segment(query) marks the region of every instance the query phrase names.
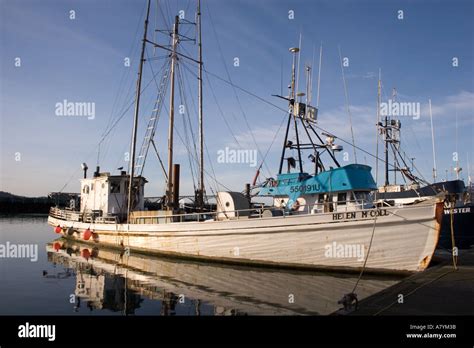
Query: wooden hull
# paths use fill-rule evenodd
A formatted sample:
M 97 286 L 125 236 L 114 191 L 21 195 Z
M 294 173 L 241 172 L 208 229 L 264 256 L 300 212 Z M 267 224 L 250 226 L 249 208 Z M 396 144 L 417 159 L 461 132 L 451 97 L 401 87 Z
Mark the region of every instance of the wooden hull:
M 122 248 L 128 248 L 132 251 L 155 254 L 167 254 L 181 257 L 196 258 L 221 262 L 267 265 L 282 267 L 328 269 L 358 271 L 363 267 L 366 258 L 366 272 L 415 272 L 424 270 L 429 264 L 438 242 L 442 209 L 441 204 L 427 203 L 402 208 L 392 207 L 381 210 L 381 215 L 374 219 L 375 210 L 362 210 L 355 213 L 335 213 L 220 221 L 174 223 L 162 224 L 94 224 L 62 220 L 49 216 L 48 223 L 53 226 L 62 226 L 65 238 L 84 240 L 84 231 L 89 228 L 94 233 L 87 243 Z M 357 254 L 348 252 L 356 249 L 364 251 Z M 69 226 L 75 232 L 67 233 Z

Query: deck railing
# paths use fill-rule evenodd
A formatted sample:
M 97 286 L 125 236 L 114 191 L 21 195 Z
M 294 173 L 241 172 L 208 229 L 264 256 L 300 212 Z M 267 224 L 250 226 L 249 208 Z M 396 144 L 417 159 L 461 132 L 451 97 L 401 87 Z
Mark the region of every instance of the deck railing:
M 314 204 L 300 205 L 296 208 L 290 211 L 283 207 L 267 207 L 263 206 L 246 209 L 221 211 L 196 212 L 175 214 L 158 214 L 149 214 L 153 211 L 144 211 L 141 215 L 139 211 L 134 211 L 131 216 L 131 223 L 136 224 L 157 224 L 177 222 L 198 222 L 212 220 L 233 220 L 253 218 L 260 218 L 276 216 L 286 217 L 290 215 L 305 215 L 317 213 L 333 213 L 351 211 L 364 208 L 369 202 L 361 200 L 350 200 L 342 202 L 317 202 Z M 93 223 L 107 223 L 114 224 L 120 222 L 116 216 L 99 216 L 93 213 L 81 213 L 77 211 L 52 207 L 49 215 L 55 218 L 63 220 Z
M 49 214 L 52 217 L 62 220 L 82 222 L 91 223 L 95 222 L 96 223 L 107 223 L 114 224 L 118 222 L 117 216 L 99 216 L 94 213 L 81 213 L 78 211 L 67 209 L 63 209 L 55 207 L 51 207 Z

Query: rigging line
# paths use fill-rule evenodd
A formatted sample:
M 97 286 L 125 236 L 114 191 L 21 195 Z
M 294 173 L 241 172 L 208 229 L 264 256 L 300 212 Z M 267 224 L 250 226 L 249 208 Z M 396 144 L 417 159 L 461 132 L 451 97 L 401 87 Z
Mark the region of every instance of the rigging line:
M 286 113 L 289 111 L 259 96 L 233 83 L 226 80 L 218 75 L 211 72 L 204 68 L 202 69 L 206 73 L 206 77 L 210 83 L 209 75 L 227 84 L 235 86 L 238 89 L 273 107 Z M 358 146 L 354 145 L 350 142 L 340 137 L 336 137 L 345 143 L 351 146 L 355 146 L 357 150 L 361 151 L 383 162 L 384 164 L 385 160 L 376 156 L 364 149 Z M 319 126 L 315 125 L 313 126 L 324 132 L 331 134 L 334 134 L 326 130 Z M 392 166 L 394 165 L 388 164 Z
M 219 185 L 225 188 L 226 190 L 231 191 L 233 191 L 232 190 L 217 180 L 217 177 L 215 173 L 214 167 L 212 163 L 208 148 L 206 142 L 204 145 L 207 157 L 208 157 L 208 162 L 210 169 L 211 167 L 212 175 L 210 174 L 205 170 L 206 174 L 208 174 L 209 178 L 211 179 L 215 182 L 215 186 L 217 192 L 219 188 L 218 185 Z M 211 187 L 212 190 L 212 186 L 208 186 Z
M 173 23 L 174 21 L 174 16 L 171 16 L 172 11 L 171 10 L 169 2 L 171 1 L 163 1 L 165 2 L 165 6 L 162 6 L 165 8 L 167 17 L 168 18 L 172 21 L 170 22 Z M 170 25 L 166 26 L 169 28 L 172 26 Z
M 159 88 L 157 83 L 156 80 L 156 75 L 163 71 L 165 69 L 167 62 L 165 61 L 162 66 L 161 69 L 159 69 L 155 75 L 152 64 L 150 62 L 148 65 L 150 68 L 152 75 L 152 79 L 155 83 L 158 89 Z M 152 99 L 151 99 L 148 104 L 144 109 L 144 110 L 148 109 L 152 101 Z M 106 149 L 105 154 L 107 154 L 110 146 L 107 146 Z M 146 51 L 147 58 L 149 57 L 148 52 L 146 49 L 145 53 Z M 115 128 L 112 134 L 114 134 L 114 133 L 116 129 Z M 110 145 L 110 141 L 106 144 Z M 143 93 L 145 89 L 143 89 L 142 92 Z
M 237 139 L 225 116 L 219 103 L 209 78 L 206 71 L 205 76 L 208 82 L 208 85 L 215 103 L 216 107 L 218 108 L 219 114 L 222 118 L 232 136 L 238 147 L 243 148 L 239 141 Z
M 184 103 L 185 109 L 185 113 L 187 113 L 187 105 L 185 99 L 184 101 L 183 88 L 183 84 L 182 80 L 181 71 L 179 67 L 180 63 L 176 65 L 177 68 L 178 86 L 180 97 L 181 104 L 182 103 Z M 188 153 L 188 160 L 192 179 L 194 191 L 196 191 L 195 170 L 191 156 Z M 183 115 L 182 119 L 183 123 L 184 134 L 187 145 L 188 144 L 190 143 L 189 138 L 188 129 L 185 116 Z M 194 150 L 196 151 L 194 135 L 190 135 L 193 139 Z M 191 126 L 190 124 L 190 128 L 192 128 Z
M 215 174 L 214 168 L 212 164 L 211 158 L 208 151 L 206 142 L 204 144 L 209 163 L 209 165 L 213 173 L 212 175 L 209 171 L 205 169 L 203 170 L 206 175 L 216 183 L 215 187 L 218 191 L 218 186 L 216 185 L 219 185 L 230 191 L 233 191 L 227 187 L 223 184 L 218 181 Z M 187 149 L 188 146 L 187 142 L 186 144 L 185 144 L 178 130 L 176 128 L 176 131 L 180 140 Z M 193 152 L 188 149 L 188 153 L 192 153 Z M 208 187 L 212 189 L 212 185 L 208 184 L 210 185 Z M 166 110 L 167 109 L 165 104 L 164 106 Z
M 262 153 L 258 145 L 252 130 L 250 126 L 245 112 L 242 106 L 239 96 L 234 87 L 232 87 L 233 91 L 235 97 L 240 110 L 244 118 L 244 120 L 248 129 L 257 151 L 261 157 Z M 211 25 L 218 48 L 226 73 L 228 79 L 231 83 L 232 81 L 229 71 L 225 62 L 224 56 L 222 50 L 212 18 L 209 7 L 206 2 L 207 12 L 210 19 Z M 264 162 L 265 167 L 271 177 L 271 172 L 266 163 Z
M 345 99 L 347 111 L 349 116 L 350 124 L 351 135 L 352 139 L 354 154 L 354 158 L 356 165 L 357 163 L 357 158 L 355 145 L 355 141 L 353 128 L 352 119 L 352 114 L 350 110 L 347 88 L 344 70 L 342 59 L 342 56 L 340 46 L 338 46 L 340 62 L 342 76 L 343 82 Z
M 183 144 L 188 151 L 189 154 L 192 154 L 192 151 L 189 150 L 189 144 L 185 142 L 181 134 L 178 129 L 175 129 L 177 135 L 182 144 Z M 214 172 L 214 177 L 206 170 L 204 168 L 204 172 L 214 181 L 223 187 L 230 191 L 232 190 L 228 188 L 217 180 Z M 210 166 L 213 171 L 214 171 L 213 168 L 212 163 Z M 207 146 L 206 148 L 206 152 L 208 153 L 208 157 L 210 158 L 209 154 L 207 151 Z
M 265 160 L 271 149 L 272 148 L 275 141 L 277 137 L 281 130 L 281 129 L 286 122 L 285 123 L 286 119 L 287 118 L 283 118 L 282 121 L 279 126 L 277 130 L 274 135 L 270 145 L 267 150 L 261 162 L 263 163 Z M 285 112 L 285 117 L 286 115 L 286 110 Z
M 112 130 L 125 115 L 131 107 L 132 106 L 134 105 L 135 101 L 133 99 L 124 111 L 111 127 L 106 134 L 104 134 L 101 140 L 105 139 Z M 153 82 L 156 75 L 154 77 L 149 80 L 145 86 L 141 91 L 140 94 L 143 94 L 146 89 L 150 86 L 151 82 Z
M 161 14 L 163 21 L 167 29 L 171 27 L 167 19 L 169 17 L 165 16 L 163 9 L 164 7 L 165 6 L 161 7 L 160 4 L 160 0 L 156 0 L 156 4 L 158 12 Z
M 393 156 L 395 162 L 394 177 L 394 184 L 396 184 L 395 180 L 396 178 L 396 172 L 400 169 L 401 169 L 400 163 L 398 159 L 399 156 L 401 160 L 404 164 L 406 168 L 407 166 L 401 155 L 392 142 L 390 145 L 390 146 L 392 150 Z M 402 171 L 401 174 L 403 181 L 404 179 L 405 184 L 407 183 L 406 180 L 405 176 Z M 397 155 L 398 153 L 398 157 Z
M 385 159 L 380 158 L 377 156 L 360 147 L 356 146 L 356 147 L 359 151 L 363 152 L 368 155 L 385 163 Z M 313 125 L 313 127 L 317 128 L 323 132 L 330 134 L 334 134 L 330 132 L 317 125 Z M 351 146 L 353 145 L 348 141 L 343 138 L 339 137 L 336 138 L 347 144 Z M 388 165 L 392 167 L 394 167 L 393 164 L 389 163 Z
M 187 101 L 186 94 L 185 85 L 183 76 L 183 72 L 180 68 L 180 65 L 178 65 L 178 82 L 180 85 L 182 97 L 184 102 L 185 108 L 185 114 L 189 124 L 190 132 L 193 142 L 194 150 L 197 156 L 198 150 L 197 152 L 196 143 L 196 138 L 192 125 L 193 125 L 190 118 L 190 112 L 187 111 L 190 110 L 189 105 Z
M 102 141 L 98 143 L 97 160 L 97 165 L 99 165 L 101 154 L 102 152 L 102 156 L 105 157 L 104 153 L 107 153 L 107 149 L 108 147 L 109 141 L 103 144 L 103 141 Z M 101 135 L 105 134 L 110 127 L 113 122 L 114 118 L 118 113 L 114 106 L 106 126 L 103 131 Z M 130 97 L 130 93 L 133 89 L 133 85 L 134 85 L 132 80 L 130 80 L 130 81 L 127 93 L 124 98 L 123 96 L 119 98 L 125 101 L 126 100 Z M 121 109 L 123 110 L 125 106 L 126 105 L 122 105 Z M 101 149 L 102 145 L 105 149 Z
M 237 85 L 232 82 L 225 79 L 210 71 L 203 67 L 203 71 L 207 74 L 229 85 L 234 87 L 251 96 L 261 101 L 262 102 L 267 104 L 286 113 L 285 116 L 287 115 L 288 111 L 288 110 L 281 107 L 257 95 Z
M 413 162 L 413 167 L 417 173 L 418 173 L 420 177 L 424 182 L 426 184 L 430 183 L 427 181 L 423 175 L 418 169 L 414 163 Z M 435 193 L 433 186 L 432 188 Z
M 125 77 L 126 73 L 130 74 L 131 69 L 124 69 L 122 72 L 118 90 L 115 96 L 112 109 L 105 129 L 107 129 L 110 124 L 112 120 L 112 117 L 115 113 L 115 107 L 119 97 L 122 93 L 124 84 L 122 83 Z M 134 36 L 132 41 L 130 45 L 130 49 L 128 51 L 128 57 L 131 57 L 133 52 L 137 51 L 139 46 L 134 44 L 137 42 L 137 38 L 142 21 L 137 21 L 137 24 Z M 144 4 L 140 18 L 143 18 L 146 8 L 146 4 Z
M 197 115 L 198 113 L 195 106 L 196 104 L 196 102 L 193 96 L 193 94 L 189 86 L 190 86 L 188 75 L 183 72 L 183 75 L 185 80 L 186 80 L 185 86 L 189 87 L 188 88 L 188 96 L 189 94 L 191 99 L 192 113 L 193 115 Z M 185 64 L 181 64 L 184 66 L 185 66 Z M 184 63 L 184 62 L 185 61 L 181 62 Z

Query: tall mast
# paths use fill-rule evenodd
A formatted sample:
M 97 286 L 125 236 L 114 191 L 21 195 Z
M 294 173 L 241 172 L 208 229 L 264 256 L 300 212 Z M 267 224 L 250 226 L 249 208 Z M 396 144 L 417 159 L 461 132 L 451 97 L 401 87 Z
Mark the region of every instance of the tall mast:
M 385 114 L 384 121 L 384 144 L 385 162 L 385 166 L 384 164 L 385 170 L 385 184 L 383 185 L 388 186 L 389 184 L 389 154 L 388 150 L 389 138 L 389 133 L 388 120 L 389 122 L 388 115 L 388 111 L 386 116 Z
M 298 49 L 295 53 L 295 57 L 298 56 L 297 73 L 294 72 L 295 66 L 293 62 L 293 74 L 292 72 L 293 80 L 296 75 L 296 87 L 294 81 L 292 82 L 293 88 L 293 92 L 292 92 L 294 100 L 293 109 L 293 115 L 294 125 L 296 140 L 296 145 L 298 153 L 298 159 L 300 171 L 301 174 L 303 172 L 301 151 L 299 135 L 297 121 L 297 117 L 294 111 L 295 111 L 296 103 L 300 102 L 297 100 L 299 95 L 298 90 L 299 77 L 300 67 L 300 54 L 302 42 L 302 34 L 300 33 L 299 45 Z
M 175 15 L 175 21 L 173 29 L 172 40 L 171 67 L 170 76 L 171 76 L 170 95 L 169 123 L 168 146 L 168 175 L 167 190 L 166 194 L 167 200 L 166 199 L 167 206 L 170 210 L 174 209 L 173 184 L 173 146 L 174 124 L 174 107 L 175 73 L 175 69 L 177 58 L 176 52 L 178 41 L 178 35 L 179 17 Z
M 389 160 L 388 145 L 389 141 L 388 128 L 388 117 L 386 114 L 384 121 L 384 127 L 385 135 L 384 140 L 385 140 L 384 144 L 385 160 L 385 186 L 389 186 Z
M 429 108 L 431 127 L 432 142 L 433 162 L 433 182 L 436 182 L 437 175 L 436 164 L 435 145 L 434 132 L 432 114 L 431 99 L 429 99 Z
M 204 151 L 203 121 L 203 104 L 202 81 L 203 83 L 202 74 L 202 48 L 201 25 L 201 21 L 200 0 L 198 0 L 197 7 L 197 19 L 198 41 L 198 58 L 199 62 L 198 87 L 198 98 L 199 120 L 199 132 L 200 154 L 199 163 L 200 175 L 199 183 L 198 206 L 202 209 L 204 205 Z
M 377 90 L 377 103 L 376 118 L 377 116 L 376 125 L 376 155 L 375 180 L 377 186 L 378 184 L 378 162 L 379 150 L 378 152 L 379 146 L 379 136 L 380 118 L 380 114 L 381 94 L 381 69 L 379 69 L 379 74 Z
M 290 88 L 288 100 L 289 100 L 289 110 L 288 119 L 281 156 L 279 169 L 278 174 L 281 174 L 283 169 L 283 163 L 285 159 L 285 155 L 288 141 L 288 137 L 290 128 L 291 120 L 293 116 L 294 112 L 296 95 L 295 90 L 295 77 L 296 59 L 296 55 L 299 51 L 299 47 L 293 47 L 288 50 L 293 54 L 292 69 Z
M 142 43 L 141 56 L 139 64 L 139 69 L 136 90 L 135 107 L 133 127 L 132 134 L 131 155 L 130 162 L 130 178 L 128 190 L 127 218 L 127 222 L 130 223 L 130 215 L 132 207 L 132 192 L 134 175 L 135 167 L 135 161 L 136 143 L 138 122 L 139 108 L 140 99 L 141 93 L 141 89 L 142 75 L 144 59 L 145 49 L 147 38 L 147 33 L 149 17 L 150 9 L 150 0 L 148 0 L 146 17 L 144 25 L 144 33 Z

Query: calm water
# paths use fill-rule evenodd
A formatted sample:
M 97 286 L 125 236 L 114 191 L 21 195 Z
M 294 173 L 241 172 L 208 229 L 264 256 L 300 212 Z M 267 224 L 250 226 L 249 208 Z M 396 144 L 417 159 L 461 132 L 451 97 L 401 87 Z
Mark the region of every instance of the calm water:
M 35 244 L 38 249 L 38 260 L 34 263 L 28 258 L 0 258 L 0 315 L 22 314 L 27 315 L 43 314 L 52 315 L 253 315 L 289 315 L 300 314 L 323 315 L 332 313 L 341 307 L 337 302 L 347 293 L 351 291 L 356 281 L 356 276 L 327 273 L 285 271 L 217 265 L 158 258 L 134 254 L 126 255 L 107 249 L 92 248 L 86 245 L 57 240 L 52 227 L 48 226 L 45 217 L 24 216 L 20 217 L 0 217 L 0 245 Z M 364 276 L 356 292 L 360 300 L 399 282 L 400 278 Z

